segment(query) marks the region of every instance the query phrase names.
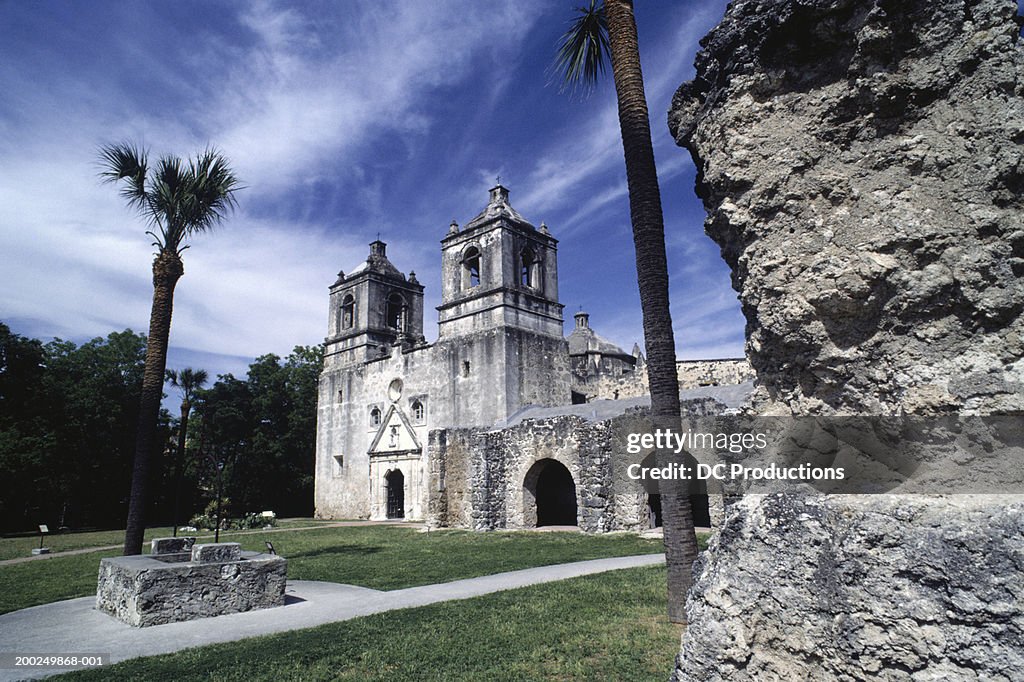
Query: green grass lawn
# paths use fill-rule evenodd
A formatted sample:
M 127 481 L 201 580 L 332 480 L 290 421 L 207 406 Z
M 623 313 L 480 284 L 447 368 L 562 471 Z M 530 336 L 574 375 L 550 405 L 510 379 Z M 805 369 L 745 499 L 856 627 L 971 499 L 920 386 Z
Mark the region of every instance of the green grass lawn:
M 277 527 L 281 528 L 296 527 L 305 527 L 330 524 L 335 523 L 337 520 L 329 519 L 301 518 L 287 518 L 285 519 L 277 519 Z
M 659 552 L 663 550 L 660 540 L 643 538 L 628 533 L 599 535 L 565 532 L 538 533 L 530 532 L 476 532 L 460 530 L 440 530 L 426 533 L 398 526 L 368 526 L 360 527 L 316 529 L 294 533 L 260 533 L 233 538 L 245 549 L 262 550 L 266 539 L 273 543 L 277 552 L 289 559 L 289 577 L 295 579 L 329 581 L 387 590 L 448 581 L 537 566 L 598 558 Z
M 387 590 L 446 581 L 544 565 L 597 558 L 661 552 L 661 539 L 646 539 L 630 533 L 599 535 L 572 533 L 493 532 L 487 533 L 453 530 L 424 533 L 402 526 L 362 526 L 245 534 L 221 533 L 222 541 L 239 541 L 245 549 L 264 550 L 264 540 L 272 541 L 279 554 L 289 559 L 288 577 L 292 579 L 331 581 Z M 112 550 L 0 566 L 0 613 L 54 601 L 94 594 L 100 558 L 119 554 Z
M 55 553 L 71 550 L 124 544 L 124 530 L 101 531 L 51 533 L 46 536 L 43 544 Z M 31 556 L 31 550 L 39 546 L 39 539 L 36 535 L 26 537 L 0 538 L 0 560 Z M 334 521 L 306 518 L 291 518 L 277 521 L 276 528 L 316 527 L 332 523 Z M 173 527 L 158 527 L 145 530 L 145 543 L 154 538 L 173 536 Z M 213 531 L 203 531 L 193 534 L 203 537 L 213 538 Z M 148 552 L 148 543 L 143 550 Z
M 43 544 L 53 552 L 59 552 L 77 549 L 115 545 L 123 545 L 125 534 L 124 529 L 103 531 L 52 533 L 46 536 Z M 0 538 L 0 560 L 31 556 L 31 550 L 39 546 L 39 536 L 30 537 Z M 174 529 L 170 527 L 147 529 L 145 536 L 146 541 L 154 538 L 171 536 Z
M 96 588 L 99 564 L 102 557 L 116 556 L 121 553 L 118 549 L 0 566 L 0 614 L 28 607 L 97 593 Z
M 476 598 L 384 613 L 309 629 L 187 650 L 179 653 L 135 660 L 95 670 L 70 673 L 60 679 L 85 680 L 274 680 L 526 680 L 665 680 L 679 647 L 680 627 L 668 624 L 664 611 L 665 567 L 648 567 L 610 572 L 482 596 Z

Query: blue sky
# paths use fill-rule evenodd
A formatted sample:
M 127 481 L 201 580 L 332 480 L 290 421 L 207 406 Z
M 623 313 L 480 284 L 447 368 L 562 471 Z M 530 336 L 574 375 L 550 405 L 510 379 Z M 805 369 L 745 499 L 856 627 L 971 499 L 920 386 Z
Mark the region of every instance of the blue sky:
M 532 2 L 254 2 L 0 2 L 0 319 L 25 336 L 82 340 L 127 328 L 146 332 L 151 298 L 150 266 L 153 251 L 143 222 L 123 205 L 115 188 L 97 181 L 96 148 L 130 138 L 159 154 L 187 156 L 211 143 L 225 153 L 248 188 L 238 195 L 240 210 L 215 232 L 198 236 L 184 255 L 186 273 L 176 291 L 169 365 L 243 374 L 250 359 L 265 352 L 287 354 L 294 345 L 321 343 L 326 332 L 328 284 L 363 260 L 379 231 L 394 264 L 426 284 L 427 339 L 435 339 L 441 240 L 452 218 L 464 224 L 482 208 L 496 175 L 510 188 L 512 205 L 536 225 L 544 220 L 559 241 L 560 292 L 569 331 L 575 310 L 586 308 L 596 331 L 628 349 L 642 336 L 621 146 L 611 76 L 587 99 L 571 98 L 545 83 L 556 42 L 579 0 Z M 638 29 L 664 204 L 678 352 L 685 359 L 742 356 L 743 320 L 717 247 L 702 231 L 703 208 L 693 192 L 694 168 L 687 152 L 675 146 L 666 130 L 665 115 L 675 88 L 692 75 L 697 42 L 724 14 L 726 2 L 637 2 Z

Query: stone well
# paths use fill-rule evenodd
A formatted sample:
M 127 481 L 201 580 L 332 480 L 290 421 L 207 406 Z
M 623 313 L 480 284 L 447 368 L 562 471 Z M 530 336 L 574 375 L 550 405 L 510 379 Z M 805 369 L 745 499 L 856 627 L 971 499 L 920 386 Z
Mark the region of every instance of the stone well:
M 279 556 L 254 552 L 241 552 L 239 543 L 194 544 L 195 538 L 164 538 L 152 540 L 151 555 L 126 556 L 103 559 L 98 572 L 97 607 L 136 628 L 284 605 L 287 561 Z

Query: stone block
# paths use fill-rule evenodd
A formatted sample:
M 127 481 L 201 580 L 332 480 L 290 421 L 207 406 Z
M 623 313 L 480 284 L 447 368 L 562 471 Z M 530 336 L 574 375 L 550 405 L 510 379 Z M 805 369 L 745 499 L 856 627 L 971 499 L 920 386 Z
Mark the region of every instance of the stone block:
M 241 612 L 284 605 L 287 561 L 280 556 L 242 551 L 237 559 L 200 563 L 189 561 L 189 554 L 123 556 L 103 559 L 99 569 L 97 593 L 97 608 L 135 627 L 141 627 Z M 224 556 L 233 550 L 200 552 L 204 556 Z M 194 549 L 211 546 L 198 545 Z
M 186 552 L 190 552 L 195 543 L 196 537 L 173 537 L 169 538 L 156 538 L 151 541 L 151 555 L 159 555 L 174 554 Z
M 705 229 L 729 264 L 746 319 L 747 352 L 759 378 L 753 405 L 763 414 L 1019 413 L 1024 407 L 1021 359 L 1024 355 L 1024 289 L 1020 282 L 1024 172 L 1020 158 L 1020 121 L 1024 95 L 1019 86 L 1024 60 L 1019 42 L 1018 5 L 1010 0 L 977 0 L 969 3 L 910 0 L 882 6 L 872 0 L 744 0 L 731 3 L 721 23 L 702 42 L 695 79 L 679 87 L 669 113 L 669 128 L 700 169 L 700 192 L 707 214 Z
M 192 547 L 191 560 L 194 563 L 216 563 L 234 561 L 240 560 L 241 554 L 240 543 L 212 543 L 210 544 L 200 544 Z

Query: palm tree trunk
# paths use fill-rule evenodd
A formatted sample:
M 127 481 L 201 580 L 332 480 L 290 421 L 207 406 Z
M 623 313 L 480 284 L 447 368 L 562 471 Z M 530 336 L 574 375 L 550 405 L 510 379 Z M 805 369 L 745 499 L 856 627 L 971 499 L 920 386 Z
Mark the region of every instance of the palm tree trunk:
M 680 411 L 674 337 L 669 306 L 667 260 L 665 246 L 663 216 L 638 47 L 632 0 L 606 0 L 605 5 L 621 133 L 624 150 L 647 359 L 653 427 L 678 431 L 680 427 Z M 692 580 L 692 567 L 697 555 L 697 544 L 688 492 L 681 486 L 663 482 L 660 489 L 663 514 L 664 538 L 668 570 L 668 609 L 670 622 L 685 623 L 685 599 Z M 663 462 L 668 453 L 658 452 L 658 461 Z
M 145 515 L 149 478 L 149 467 L 153 452 L 157 424 L 165 377 L 166 360 L 173 303 L 173 293 L 177 282 L 183 273 L 183 263 L 175 251 L 161 251 L 153 262 L 153 282 L 154 290 L 138 423 L 129 508 L 123 555 L 141 555 L 145 524 Z

